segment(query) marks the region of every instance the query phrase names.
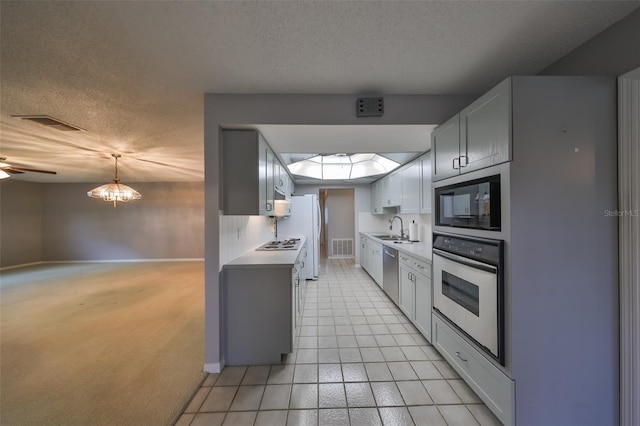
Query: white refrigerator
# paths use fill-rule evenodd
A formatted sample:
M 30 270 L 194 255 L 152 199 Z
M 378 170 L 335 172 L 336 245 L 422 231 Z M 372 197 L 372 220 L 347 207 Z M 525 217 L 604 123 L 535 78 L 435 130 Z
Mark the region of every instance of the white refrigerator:
M 319 273 L 320 243 L 320 208 L 317 195 L 313 194 L 308 194 L 301 196 L 295 196 L 291 197 L 291 214 L 287 219 L 278 221 L 277 228 L 279 238 L 302 236 L 306 237 L 308 257 L 311 260 L 305 263 L 306 278 L 316 280 Z

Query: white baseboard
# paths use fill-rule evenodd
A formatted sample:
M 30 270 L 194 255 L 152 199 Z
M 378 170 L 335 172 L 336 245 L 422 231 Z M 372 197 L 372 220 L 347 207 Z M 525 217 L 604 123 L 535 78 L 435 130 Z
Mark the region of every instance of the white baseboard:
M 4 271 L 7 270 L 20 268 L 38 265 L 43 263 L 45 262 L 39 261 L 35 262 L 33 262 L 24 264 L 9 266 L 0 268 L 0 271 Z
M 204 261 L 204 258 L 160 258 L 156 259 L 120 259 L 98 260 L 74 260 L 52 261 L 43 261 L 38 263 L 49 264 L 72 263 L 125 263 L 148 262 L 200 262 Z
M 224 362 L 219 362 L 221 363 L 206 363 L 204 366 L 204 372 L 209 373 L 220 373 L 224 367 Z
M 101 260 L 74 260 L 52 261 L 40 261 L 4 267 L 0 267 L 0 271 L 4 271 L 14 269 L 32 266 L 44 264 L 70 264 L 93 263 L 129 263 L 152 262 L 204 262 L 205 258 L 161 258 L 159 259 L 123 259 Z

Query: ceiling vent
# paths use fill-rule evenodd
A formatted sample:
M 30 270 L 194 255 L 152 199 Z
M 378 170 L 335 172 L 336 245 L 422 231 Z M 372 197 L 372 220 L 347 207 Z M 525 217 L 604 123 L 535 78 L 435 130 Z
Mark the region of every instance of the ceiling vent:
M 384 101 L 383 97 L 368 97 L 364 98 L 357 98 L 357 117 L 365 117 L 382 116 L 384 112 Z
M 19 118 L 32 121 L 48 127 L 54 128 L 63 131 L 84 131 L 86 130 L 76 126 L 62 121 L 47 115 L 14 115 L 11 117 Z

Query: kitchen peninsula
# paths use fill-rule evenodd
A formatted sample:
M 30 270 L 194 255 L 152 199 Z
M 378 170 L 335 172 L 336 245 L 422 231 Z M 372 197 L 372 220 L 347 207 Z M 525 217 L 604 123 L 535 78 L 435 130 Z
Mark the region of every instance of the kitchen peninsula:
M 221 272 L 222 290 L 224 355 L 225 365 L 243 365 L 280 364 L 282 354 L 293 352 L 296 333 L 299 323 L 306 282 L 304 271 L 305 260 L 307 256 L 306 240 L 302 237 L 292 245 L 283 244 L 281 249 L 270 249 L 274 244 L 268 243 L 259 248 L 247 252 L 224 265 Z

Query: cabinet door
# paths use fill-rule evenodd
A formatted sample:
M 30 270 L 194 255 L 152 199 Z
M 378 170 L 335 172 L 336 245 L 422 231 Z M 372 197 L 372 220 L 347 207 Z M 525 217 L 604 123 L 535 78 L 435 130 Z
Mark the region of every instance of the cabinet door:
M 368 272 L 367 263 L 367 250 L 368 248 L 366 243 L 367 239 L 361 236 L 360 241 L 360 266 Z
M 274 184 L 277 191 L 286 196 L 288 189 L 288 183 L 289 177 L 283 167 L 279 162 L 277 158 L 276 159 L 274 155 Z
M 402 201 L 402 184 L 400 171 L 395 171 L 389 175 L 384 178 L 383 189 L 384 195 L 383 202 L 383 206 L 387 207 L 391 207 L 400 206 Z
M 415 274 L 415 325 L 424 336 L 431 342 L 431 313 L 432 309 L 431 282 L 430 278 L 422 274 Z
M 507 79 L 490 90 L 460 113 L 460 160 L 461 174 L 505 162 L 510 161 L 511 129 L 511 79 Z
M 299 263 L 297 260 L 292 270 L 291 297 L 291 325 L 292 337 L 291 335 L 292 343 L 292 347 L 295 347 L 295 337 L 297 333 L 297 329 L 299 325 L 298 322 L 299 321 L 298 314 L 299 305 L 298 301 L 299 295 Z
M 402 198 L 400 212 L 409 214 L 412 213 L 420 213 L 420 182 L 421 164 L 418 160 L 411 163 L 400 171 L 401 181 L 401 190 Z
M 371 260 L 372 268 L 374 272 L 374 279 L 382 289 L 383 277 L 383 267 L 382 248 L 382 244 L 374 244 L 372 247 L 372 255 Z
M 460 173 L 459 157 L 460 153 L 460 115 L 458 114 L 434 130 L 431 135 L 432 171 L 432 180 L 437 181 L 449 177 L 457 175 Z
M 266 160 L 267 164 L 266 171 L 266 210 L 269 215 L 273 214 L 274 209 L 275 189 L 275 185 L 274 166 L 276 163 L 276 159 L 274 154 L 272 150 L 267 147 L 266 154 Z
M 420 158 L 421 177 L 420 180 L 420 214 L 428 214 L 432 213 L 431 196 L 431 154 L 430 152 Z
M 372 214 L 382 214 L 381 195 L 381 180 L 374 182 L 370 185 L 371 197 L 371 210 Z
M 413 280 L 415 275 L 412 271 L 401 264 L 399 268 L 399 307 L 405 314 L 409 320 L 414 321 L 415 317 L 415 284 Z
M 270 150 L 263 138 L 260 136 L 258 147 L 259 152 L 258 159 L 259 177 L 258 175 L 259 201 L 258 199 L 259 207 L 259 215 L 268 215 L 273 209 L 273 205 L 271 205 L 271 211 L 268 207 L 268 193 L 267 189 L 268 183 L 268 175 L 273 173 L 268 170 L 272 168 L 272 163 L 269 162 L 268 153 Z

